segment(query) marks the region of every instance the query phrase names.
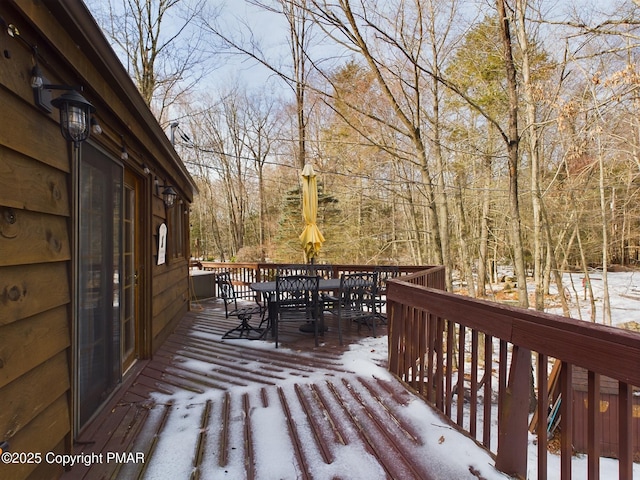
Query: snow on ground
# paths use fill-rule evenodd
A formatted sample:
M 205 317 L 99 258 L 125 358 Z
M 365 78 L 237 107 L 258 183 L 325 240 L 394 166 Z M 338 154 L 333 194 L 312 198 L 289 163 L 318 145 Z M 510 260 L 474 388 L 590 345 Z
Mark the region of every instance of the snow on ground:
M 425 454 L 444 466 L 439 478 L 450 480 L 469 477 L 468 466 L 473 464 L 485 479 L 503 479 L 507 478 L 493 469 L 493 459 L 473 442 L 448 425 L 422 401 L 416 398 L 407 405 L 405 414 L 423 435 Z M 199 399 L 189 392 L 185 392 L 184 396 L 172 396 L 173 407 L 184 410 L 184 415 L 173 424 L 168 424 L 165 430 L 171 433 L 163 435 L 157 447 L 158 451 L 166 451 L 166 456 L 155 455 L 165 460 L 149 466 L 145 478 L 166 479 L 165 473 L 170 469 L 173 478 L 189 478 L 189 467 L 185 466 L 185 472 L 176 472 L 176 466 L 181 458 L 188 457 L 193 450 L 193 438 L 188 436 L 185 432 L 201 429 L 199 416 L 189 416 L 189 405 L 220 393 L 206 393 Z M 295 474 L 287 464 L 283 464 L 282 458 L 293 458 L 293 453 L 282 450 L 290 447 L 284 438 L 279 439 L 276 433 L 285 431 L 281 418 L 269 417 L 269 409 L 265 409 L 253 423 L 259 428 L 256 438 L 264 440 L 255 446 L 261 460 L 258 470 L 260 478 L 274 479 L 295 478 Z M 634 321 L 640 323 L 640 273 L 609 273 L 609 284 L 613 325 Z M 345 368 L 364 377 L 388 378 L 390 374 L 381 366 L 387 359 L 387 337 L 363 339 L 342 356 Z M 386 477 L 372 462 L 367 462 L 365 452 L 345 450 L 337 454 L 335 462 L 328 468 L 324 462 L 318 462 L 317 469 L 311 469 L 321 478 L 364 478 L 372 480 Z M 565 280 L 571 295 L 572 316 L 588 320 L 590 316 L 590 303 L 584 300 L 582 285 L 582 275 L 567 275 Z M 597 321 L 602 323 L 602 275 L 594 273 L 592 281 L 596 302 Z M 617 460 L 603 458 L 600 463 L 601 467 L 600 477 L 604 480 L 618 478 Z M 536 478 L 537 450 L 535 436 L 530 435 L 529 460 L 529 478 Z M 231 455 L 232 464 L 225 467 L 227 476 L 236 472 L 240 477 L 244 476 L 243 454 Z M 573 478 L 586 478 L 587 457 L 576 456 L 573 460 Z M 560 456 L 549 454 L 549 480 L 560 479 Z M 210 472 L 204 472 L 205 478 L 217 478 L 216 465 L 212 463 Z M 634 464 L 633 478 L 640 479 L 640 464 Z M 304 412 L 292 412 L 294 423 L 298 414 L 302 416 Z M 560 308 L 550 310 L 551 313 L 562 313 Z M 271 342 L 265 342 L 265 348 L 272 348 Z M 238 432 L 238 440 L 242 441 L 242 432 Z M 252 347 L 257 347 L 260 342 L 253 342 Z M 168 442 L 166 449 L 162 441 Z
M 612 326 L 630 322 L 636 322 L 640 324 L 640 271 L 638 272 L 609 272 L 607 277 L 610 301 Z M 575 318 L 590 321 L 592 313 L 590 299 L 583 286 L 584 274 L 570 274 L 566 273 L 563 278 L 566 294 L 570 294 L 570 302 L 571 316 Z M 596 323 L 603 323 L 604 283 L 602 272 L 594 271 L 589 274 L 595 302 Z M 563 314 L 560 307 L 547 309 L 549 313 Z M 556 284 L 552 284 L 553 290 L 557 292 Z

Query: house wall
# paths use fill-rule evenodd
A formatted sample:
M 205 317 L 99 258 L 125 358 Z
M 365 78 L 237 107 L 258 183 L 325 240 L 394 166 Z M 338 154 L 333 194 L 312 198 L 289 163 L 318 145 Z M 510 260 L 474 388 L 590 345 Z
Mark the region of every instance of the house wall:
M 158 243 L 158 230 L 162 223 L 170 224 L 171 219 L 167 219 L 166 210 L 162 201 L 158 198 L 153 201 L 153 230 L 154 234 L 153 249 L 153 285 L 152 310 L 154 314 L 152 326 L 152 351 L 155 352 L 173 329 L 178 321 L 189 309 L 188 256 L 187 250 L 183 250 L 182 256 L 176 256 L 171 253 L 171 245 L 168 246 L 165 265 L 157 265 Z M 182 216 L 183 224 L 188 231 L 188 216 L 184 214 L 185 204 L 178 204 L 171 208 L 177 209 L 174 215 Z M 171 244 L 172 240 L 170 227 L 167 242 Z M 190 245 L 188 241 L 182 245 Z
M 188 309 L 188 251 L 168 259 L 165 265 L 157 265 L 157 238 L 159 225 L 167 220 L 167 210 L 155 187 L 155 179 L 171 183 L 181 196 L 178 207 L 184 216 L 184 229 L 180 235 L 188 236 L 188 207 L 196 188 L 162 130 L 146 107 L 103 37 L 80 2 L 28 0 L 12 1 L 0 1 L 0 114 L 3 120 L 0 130 L 0 449 L 6 441 L 11 452 L 71 453 L 74 433 L 73 376 L 74 369 L 72 299 L 74 280 L 72 276 L 72 148 L 60 134 L 57 109 L 49 114 L 35 106 L 30 81 L 36 44 L 40 67 L 51 84 L 84 85 L 83 95 L 96 107 L 103 134 L 91 137 L 91 142 L 118 160 L 124 140 L 130 156 L 123 164 L 141 178 L 142 273 L 144 277 L 141 290 L 143 338 L 140 357 L 148 358 Z M 55 478 L 63 472 L 59 466 L 36 462 L 7 465 L 0 462 L 0 478 Z M 17 28 L 13 36 L 6 32 L 10 24 Z M 143 163 L 150 168 L 151 173 L 144 174 Z
M 4 121 L 0 133 L 0 441 L 8 441 L 12 452 L 63 452 L 70 447 L 70 353 L 71 337 L 69 316 L 71 296 L 70 262 L 71 256 L 69 231 L 70 207 L 68 148 L 53 117 L 46 116 L 34 105 L 28 75 L 32 60 L 30 52 L 3 31 L 0 35 L 2 55 L 0 59 L 0 104 Z M 0 465 L 0 478 L 26 478 L 29 474 L 38 475 L 35 464 Z M 0 16 L 4 19 L 12 18 L 21 19 L 4 2 L 0 2 Z M 27 23 L 20 22 L 21 35 L 35 35 Z
M 618 458 L 619 452 L 619 412 L 618 397 L 619 385 L 617 381 L 608 377 L 602 376 L 600 380 L 600 402 L 598 419 L 600 431 L 600 454 L 605 457 Z M 572 378 L 573 382 L 573 410 L 574 414 L 573 427 L 573 447 L 576 452 L 587 453 L 589 448 L 588 441 L 588 378 L 586 369 L 574 366 Z M 632 416 L 630 425 L 632 450 L 635 462 L 640 460 L 640 397 L 635 393 L 632 397 Z

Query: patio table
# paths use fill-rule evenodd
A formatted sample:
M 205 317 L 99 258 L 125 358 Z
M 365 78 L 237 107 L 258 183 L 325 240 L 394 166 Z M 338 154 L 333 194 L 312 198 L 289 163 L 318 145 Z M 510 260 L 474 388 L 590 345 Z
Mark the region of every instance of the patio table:
M 250 288 L 266 297 L 268 310 L 268 320 L 267 331 L 270 327 L 272 331 L 272 335 L 275 335 L 274 329 L 275 325 L 274 319 L 277 314 L 277 302 L 275 301 L 276 289 L 276 280 L 270 281 L 255 282 L 250 284 Z M 327 279 L 321 278 L 319 281 L 319 291 L 337 291 L 340 287 L 340 278 L 333 278 Z

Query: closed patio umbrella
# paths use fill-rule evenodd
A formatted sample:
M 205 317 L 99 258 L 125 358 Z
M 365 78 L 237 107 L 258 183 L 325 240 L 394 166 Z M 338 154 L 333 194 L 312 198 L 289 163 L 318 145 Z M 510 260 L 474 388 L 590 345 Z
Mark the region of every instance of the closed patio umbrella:
M 303 181 L 302 186 L 303 207 L 302 210 L 305 223 L 305 227 L 299 238 L 303 247 L 307 261 L 312 261 L 319 251 L 325 239 L 316 224 L 317 220 L 318 199 L 316 175 L 311 164 L 306 164 L 302 172 Z

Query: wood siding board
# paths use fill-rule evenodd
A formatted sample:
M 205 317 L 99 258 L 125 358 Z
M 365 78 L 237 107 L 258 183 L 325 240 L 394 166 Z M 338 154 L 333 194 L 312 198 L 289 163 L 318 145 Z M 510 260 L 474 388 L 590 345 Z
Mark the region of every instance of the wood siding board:
M 46 452 L 54 450 L 70 432 L 70 424 L 67 394 L 63 394 L 52 402 L 45 410 L 14 436 L 10 444 L 11 451 L 18 452 Z M 14 464 L 8 465 L 0 464 L 0 478 L 7 479 L 18 479 L 27 478 L 37 466 L 36 464 Z M 51 466 L 51 470 L 46 470 L 52 474 L 49 478 L 56 478 L 62 473 L 62 469 L 57 466 Z
M 42 363 L 64 351 L 69 347 L 71 342 L 66 307 L 61 306 L 29 318 L 0 327 L 0 336 L 3 340 L 0 346 L 0 387 L 6 386 Z M 62 373 L 57 381 L 63 382 L 68 380 L 68 371 Z
M 154 267 L 152 308 L 153 314 L 151 333 L 152 337 L 152 350 L 155 351 L 182 315 L 189 309 L 189 286 L 187 264 L 185 259 L 175 259 L 169 264 Z
M 164 311 L 171 309 L 176 302 L 181 303 L 188 300 L 188 278 L 178 280 L 167 288 L 160 290 L 154 288 L 153 308 L 154 314 L 159 314 Z
M 0 206 L 22 209 L 68 217 L 70 213 L 69 203 L 68 178 L 65 172 L 59 170 L 15 152 L 0 145 Z
M 58 465 L 53 465 L 43 462 L 35 468 L 27 478 L 26 480 L 57 479 L 62 473 L 63 469 Z M 67 454 L 68 452 L 65 447 L 66 443 L 64 440 L 49 450 L 55 454 Z
M 159 346 L 158 342 L 158 338 L 164 338 L 162 333 L 166 330 L 170 330 L 177 320 L 181 316 L 188 310 L 188 303 L 185 301 L 174 301 L 168 309 L 163 310 L 154 316 L 152 329 L 153 347 L 154 351 Z
M 67 217 L 42 214 L 23 210 L 4 208 L 0 207 L 0 251 L 4 252 L 0 258 L 0 266 L 32 264 L 37 263 L 57 262 L 71 259 Z
M 4 267 L 0 267 L 0 326 L 47 311 L 70 302 L 70 292 L 67 262 L 58 262 L 54 263 Z
M 70 167 L 69 160 L 69 152 L 67 144 L 60 132 L 59 125 L 50 117 L 46 115 L 31 102 L 27 104 L 23 99 L 0 88 L 0 102 L 2 106 L 4 118 L 12 118 L 11 122 L 3 122 L 3 126 L 0 130 L 0 144 L 8 148 L 65 172 L 69 172 Z
M 63 351 L 29 371 L 28 373 L 0 389 L 0 398 L 4 398 L 0 415 L 0 437 L 11 443 L 11 439 L 37 416 L 43 412 L 45 408 L 70 389 L 69 371 L 66 351 Z

